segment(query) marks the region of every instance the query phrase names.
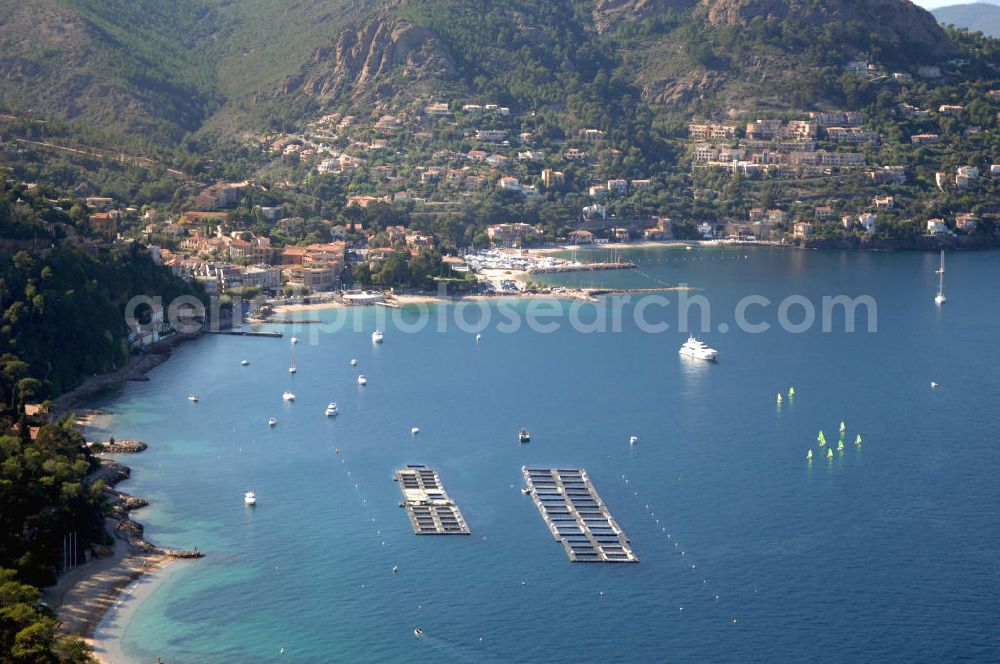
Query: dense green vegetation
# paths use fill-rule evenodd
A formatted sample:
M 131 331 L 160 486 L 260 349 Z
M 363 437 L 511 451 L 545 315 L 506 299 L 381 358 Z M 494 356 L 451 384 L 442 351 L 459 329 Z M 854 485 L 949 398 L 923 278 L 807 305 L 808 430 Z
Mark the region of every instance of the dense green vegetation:
M 0 189 L 0 229 L 3 237 L 31 238 L 31 242 L 43 246 L 57 240 L 56 246 L 40 252 L 25 249 L 8 253 L 0 266 L 0 405 L 13 410 L 26 402 L 49 398 L 77 385 L 84 377 L 121 367 L 128 357 L 127 328 L 124 317 L 126 303 L 137 294 L 159 295 L 166 304 L 179 295 L 193 293 L 190 287 L 154 263 L 142 245 L 133 244 L 90 250 L 76 242 L 58 240 L 73 228 L 73 217 L 46 204 L 40 191 L 24 192 L 3 185 Z
M 57 635 L 55 618 L 45 608 L 40 606 L 40 594 L 36 587 L 19 582 L 15 571 L 0 568 L 0 664 L 89 664 L 94 661 L 87 646 L 77 638 Z
M 109 537 L 103 526 L 103 481 L 88 483 L 85 478 L 97 464 L 84 445 L 84 440 L 67 419 L 60 423 L 42 426 L 33 440 L 29 434 L 29 422 L 23 415 L 18 419 L 16 435 L 0 435 L 0 596 L 0 664 L 81 664 L 92 661 L 89 648 L 75 637 L 58 635 L 55 615 L 40 603 L 38 587 L 52 584 L 67 558 L 83 559 L 84 551 L 93 543 L 106 544 Z M 0 416 L 0 430 L 6 431 L 12 425 L 8 411 Z M 5 354 L 3 374 L 14 367 L 13 361 Z M 65 549 L 66 542 L 75 543 L 76 551 Z
M 414 255 L 401 248 L 389 254 L 372 268 L 368 262 L 361 262 L 354 269 L 353 276 L 355 283 L 359 286 L 398 289 L 437 290 L 440 283 L 450 294 L 473 291 L 477 281 L 468 275 L 458 275 L 443 264 L 441 254 L 433 249 L 424 249 Z

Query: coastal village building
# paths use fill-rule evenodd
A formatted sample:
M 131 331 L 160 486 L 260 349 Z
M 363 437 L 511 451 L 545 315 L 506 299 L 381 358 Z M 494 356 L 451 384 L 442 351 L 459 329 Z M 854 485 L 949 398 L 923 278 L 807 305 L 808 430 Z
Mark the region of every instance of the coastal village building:
M 937 143 L 939 140 L 939 134 L 925 133 L 923 134 L 918 134 L 911 136 L 911 143 L 916 146 Z
M 974 213 L 963 213 L 956 215 L 956 228 L 967 233 L 973 232 L 977 229 L 978 221 Z
M 627 193 L 628 189 L 628 181 L 623 179 L 616 179 L 612 180 L 608 180 L 606 186 L 609 193 L 616 195 L 623 195 Z
M 339 285 L 339 273 L 330 267 L 293 267 L 284 269 L 283 274 L 287 280 L 287 285 L 294 288 L 305 289 L 312 291 L 332 291 Z
M 247 267 L 243 272 L 242 281 L 244 287 L 254 287 L 258 288 L 262 291 L 276 291 L 281 288 L 282 275 L 282 271 L 280 267 L 265 265 Z
M 733 125 L 718 123 L 692 123 L 688 125 L 689 135 L 692 138 L 705 140 L 716 139 L 731 139 L 735 137 L 736 131 L 736 127 Z
M 904 168 L 899 166 L 885 166 L 880 169 L 873 170 L 868 173 L 870 179 L 877 184 L 904 184 L 907 180 L 907 176 Z
M 550 168 L 545 168 L 542 172 L 541 176 L 543 185 L 547 188 L 553 188 L 563 186 L 565 183 L 565 176 L 563 172 L 554 170 Z
M 948 228 L 946 223 L 944 220 L 935 218 L 927 220 L 927 233 L 931 235 L 944 235 L 948 233 Z
M 812 223 L 803 221 L 799 221 L 794 224 L 793 229 L 793 237 L 798 238 L 805 238 L 809 236 L 813 233 L 814 227 Z
M 493 245 L 506 247 L 519 246 L 523 244 L 529 237 L 541 237 L 543 233 L 540 229 L 525 223 L 505 223 L 491 226 L 487 228 L 487 235 Z
M 91 215 L 89 219 L 89 226 L 92 232 L 99 236 L 104 240 L 108 242 L 112 242 L 117 238 L 119 230 L 118 220 L 120 215 L 116 209 L 108 212 L 100 212 Z
M 212 211 L 231 207 L 238 203 L 250 185 L 249 181 L 239 183 L 222 183 L 209 186 L 200 192 L 195 200 L 195 209 L 199 211 Z
M 568 233 L 568 238 L 571 243 L 575 245 L 592 244 L 594 241 L 594 235 L 592 232 L 585 230 L 575 230 Z
M 814 213 L 816 218 L 821 221 L 830 219 L 836 217 L 836 213 L 831 207 L 827 206 L 819 206 L 814 209 Z

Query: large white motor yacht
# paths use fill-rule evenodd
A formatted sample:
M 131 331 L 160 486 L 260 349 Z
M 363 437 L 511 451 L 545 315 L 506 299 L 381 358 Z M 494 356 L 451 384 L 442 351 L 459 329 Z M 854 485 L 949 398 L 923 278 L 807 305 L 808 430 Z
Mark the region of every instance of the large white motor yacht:
M 705 343 L 698 340 L 693 336 L 690 336 L 688 340 L 683 344 L 679 350 L 680 355 L 710 361 L 715 361 L 718 355 L 718 351 L 709 347 Z

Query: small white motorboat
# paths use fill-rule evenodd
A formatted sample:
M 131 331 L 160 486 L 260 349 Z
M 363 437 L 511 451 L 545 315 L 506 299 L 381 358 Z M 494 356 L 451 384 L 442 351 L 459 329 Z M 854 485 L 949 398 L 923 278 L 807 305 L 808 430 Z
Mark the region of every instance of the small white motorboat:
M 940 259 L 940 266 L 936 272 L 939 276 L 939 287 L 934 299 L 935 304 L 940 305 L 944 304 L 947 300 L 944 294 L 943 286 L 943 282 L 945 270 L 944 263 L 944 250 L 941 250 Z
M 358 360 L 356 358 L 352 358 L 350 361 L 350 365 L 352 366 L 356 366 L 358 364 Z
M 518 433 L 518 438 L 520 443 L 526 443 L 530 442 L 531 438 L 530 434 L 527 429 L 521 429 Z
M 939 387 L 939 385 L 937 382 L 933 381 L 931 381 L 930 385 L 932 389 L 935 389 Z
M 411 434 L 414 435 L 418 434 L 420 431 L 419 427 L 412 427 L 411 430 Z
M 274 417 L 270 417 L 268 420 L 268 426 L 270 427 L 274 427 L 278 422 L 278 420 Z
M 424 633 L 422 629 L 418 627 L 414 629 L 414 634 L 417 638 L 422 637 Z
M 190 393 L 187 398 L 189 402 L 195 403 L 199 402 L 199 398 L 198 394 Z
M 297 337 L 293 336 L 292 336 L 290 340 L 291 344 L 294 345 L 298 343 L 298 341 Z
M 296 397 L 295 398 L 295 394 L 289 391 L 285 391 L 282 396 L 283 400 L 286 401 L 294 401 Z
M 294 374 L 297 372 L 297 368 L 293 365 L 289 367 L 288 371 L 290 374 Z
M 482 336 L 482 335 L 477 333 L 475 339 L 477 342 L 481 340 Z
M 629 445 L 633 445 L 637 444 L 639 440 L 638 437 L 633 435 L 634 436 L 630 436 L 629 441 Z
M 360 375 L 359 375 L 357 379 L 357 383 L 362 386 L 366 385 L 367 381 L 366 377 L 362 374 Z
M 328 417 L 336 416 L 340 412 L 335 402 L 330 402 L 327 407 L 324 414 Z
M 248 366 L 250 363 L 250 361 L 245 359 L 241 361 L 241 365 L 244 366 Z
M 256 504 L 256 494 L 252 491 L 246 491 L 244 495 L 244 500 L 245 504 L 251 506 Z
M 379 330 L 375 330 L 372 334 L 372 339 L 373 343 L 382 343 L 383 339 L 383 333 Z

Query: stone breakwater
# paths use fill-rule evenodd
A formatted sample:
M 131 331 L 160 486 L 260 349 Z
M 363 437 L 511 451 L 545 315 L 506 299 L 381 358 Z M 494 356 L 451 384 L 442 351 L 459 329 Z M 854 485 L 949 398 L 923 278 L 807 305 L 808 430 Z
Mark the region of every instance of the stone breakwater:
M 92 443 L 92 450 L 101 454 L 129 454 L 140 453 L 148 448 L 147 444 L 143 441 L 130 439 L 118 440 L 112 438 L 109 441 L 96 443 Z
M 149 504 L 147 500 L 126 493 L 114 488 L 119 482 L 129 479 L 131 471 L 128 466 L 110 459 L 102 458 L 99 467 L 89 478 L 90 483 L 101 481 L 106 485 L 104 490 L 111 512 L 111 518 L 115 523 L 113 531 L 114 536 L 125 543 L 131 553 L 160 554 L 178 558 L 201 558 L 204 554 L 196 550 L 181 550 L 158 547 L 144 538 L 144 526 L 130 517 L 132 511 L 143 508 Z

